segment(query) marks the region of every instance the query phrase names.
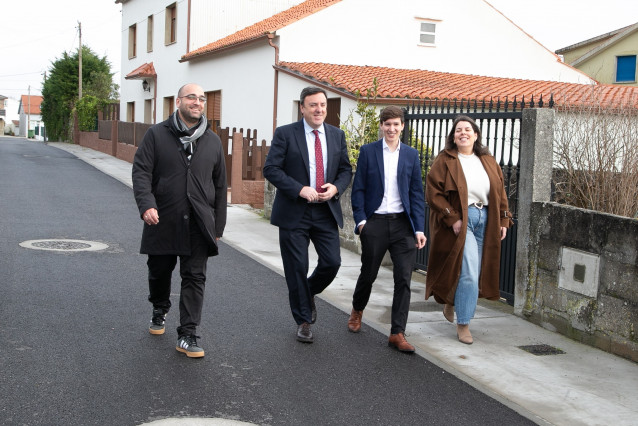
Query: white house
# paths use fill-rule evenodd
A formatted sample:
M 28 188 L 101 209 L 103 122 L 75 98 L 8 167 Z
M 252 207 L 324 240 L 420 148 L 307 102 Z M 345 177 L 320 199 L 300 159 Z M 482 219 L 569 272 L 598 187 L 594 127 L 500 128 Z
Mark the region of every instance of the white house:
M 122 6 L 122 62 L 121 103 L 122 119 L 152 123 L 161 121 L 171 113 L 178 88 L 185 83 L 194 82 L 201 84 L 208 96 L 207 115 L 215 125 L 258 129 L 260 139 L 270 140 L 274 127 L 299 119 L 297 101 L 301 88 L 317 83 L 329 91 L 329 118 L 336 124 L 352 110 L 356 102 L 354 90 L 372 86 L 372 77 L 353 89 L 333 84 L 337 80 L 348 80 L 370 68 L 398 76 L 413 71 L 423 74 L 434 72 L 447 74 L 451 81 L 460 75 L 466 84 L 473 86 L 480 77 L 497 78 L 514 90 L 513 79 L 537 82 L 545 81 L 587 85 L 596 83 L 581 72 L 561 62 L 558 56 L 541 45 L 484 0 L 309 0 L 305 1 L 281 0 L 183 0 L 158 7 L 157 0 L 117 0 Z M 381 102 L 392 103 L 415 97 L 406 92 L 406 97 L 382 96 Z M 382 91 L 391 94 L 392 81 L 384 79 Z M 360 67 L 346 70 L 338 65 Z M 338 74 L 322 75 L 327 69 Z M 470 95 L 461 91 L 460 96 Z
M 19 132 L 19 126 L 14 125 L 14 121 L 17 121 L 19 124 L 19 114 L 18 112 L 20 101 L 11 97 L 6 97 L 4 100 L 4 106 L 5 114 L 2 118 L 1 116 L 0 119 L 4 119 L 4 134 L 11 135 L 17 135 Z
M 0 95 L 0 135 L 4 134 L 7 121 L 6 115 L 6 100 L 8 99 L 6 96 Z
M 19 136 L 24 137 L 31 137 L 40 140 L 44 140 L 44 123 L 42 120 L 40 107 L 43 100 L 43 96 L 29 95 L 22 95 L 18 109 L 19 119 Z

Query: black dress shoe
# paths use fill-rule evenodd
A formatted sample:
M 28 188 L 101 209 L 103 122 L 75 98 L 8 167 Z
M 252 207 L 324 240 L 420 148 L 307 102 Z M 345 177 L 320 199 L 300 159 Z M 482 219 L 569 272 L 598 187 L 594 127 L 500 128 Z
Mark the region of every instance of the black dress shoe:
M 311 301 L 311 320 L 310 324 L 314 324 L 316 321 L 317 315 L 317 311 L 315 303 L 315 296 L 312 296 Z
M 303 323 L 298 326 L 297 333 L 296 337 L 298 341 L 305 343 L 313 343 L 313 337 L 312 332 L 310 328 L 310 324 L 306 323 Z

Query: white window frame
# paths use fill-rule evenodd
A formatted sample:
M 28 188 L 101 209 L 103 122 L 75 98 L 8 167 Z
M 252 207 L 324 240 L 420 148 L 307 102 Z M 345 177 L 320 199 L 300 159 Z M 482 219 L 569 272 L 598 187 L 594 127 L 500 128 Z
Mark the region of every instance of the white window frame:
M 177 2 L 175 2 L 165 8 L 165 44 L 166 46 L 177 43 Z
M 128 58 L 131 59 L 135 58 L 137 55 L 137 24 L 132 24 L 134 25 L 129 26 L 129 30 L 128 51 Z
M 436 34 L 437 27 L 441 22 L 437 20 L 428 19 L 424 18 L 416 18 L 418 27 L 417 26 L 418 32 L 418 45 L 423 46 L 432 47 L 436 46 L 437 32 Z M 424 42 L 420 39 L 422 35 L 428 35 L 434 38 L 434 42 Z M 430 31 L 422 29 L 422 24 L 428 24 L 434 26 L 434 31 Z
M 154 27 L 153 29 L 154 21 L 154 17 L 153 15 L 149 15 L 147 19 L 147 52 L 152 52 L 153 50 L 153 37 Z

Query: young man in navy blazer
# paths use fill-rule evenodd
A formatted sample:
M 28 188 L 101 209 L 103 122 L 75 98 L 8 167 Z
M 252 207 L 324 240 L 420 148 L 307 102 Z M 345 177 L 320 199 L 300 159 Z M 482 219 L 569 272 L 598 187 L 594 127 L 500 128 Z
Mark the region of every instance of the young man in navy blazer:
M 394 291 L 391 320 L 391 333 L 388 344 L 402 352 L 413 353 L 415 349 L 405 338 L 405 329 L 409 310 L 411 277 L 414 267 L 416 250 L 424 247 L 426 240 L 424 233 L 425 218 L 424 209 L 425 205 L 420 163 L 418 151 L 400 142 L 400 134 L 404 127 L 404 116 L 401 107 L 389 106 L 380 112 L 380 122 L 384 137 L 380 140 L 361 147 L 353 184 L 351 201 L 356 228 L 355 233 L 360 235 L 362 250 L 361 258 L 362 266 L 353 296 L 353 308 L 348 323 L 349 331 L 360 332 L 362 315 L 370 297 L 371 291 L 385 253 L 389 250 L 393 264 Z
M 289 301 L 293 317 L 297 325 L 297 340 L 306 343 L 313 343 L 313 336 L 310 327 L 316 319 L 315 295 L 321 293 L 335 278 L 341 263 L 339 234 L 338 227 L 344 227 L 339 197 L 347 188 L 352 178 L 352 171 L 347 152 L 344 132 L 338 128 L 324 123 L 327 112 L 327 96 L 325 90 L 315 87 L 307 87 L 301 92 L 300 107 L 303 119 L 297 122 L 279 127 L 275 131 L 263 171 L 264 177 L 277 188 L 271 216 L 271 223 L 279 227 L 280 248 L 289 295 Z M 312 274 L 308 276 L 309 267 L 308 248 L 312 240 L 318 255 L 318 263 Z

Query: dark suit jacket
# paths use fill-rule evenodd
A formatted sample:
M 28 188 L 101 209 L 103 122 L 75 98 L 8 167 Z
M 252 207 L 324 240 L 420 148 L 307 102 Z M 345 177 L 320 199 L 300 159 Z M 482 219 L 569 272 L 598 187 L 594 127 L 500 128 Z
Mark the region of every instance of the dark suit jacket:
M 370 218 L 381 204 L 384 193 L 384 174 L 383 139 L 361 146 L 352 191 L 351 201 L 355 223 L 355 233 L 359 234 L 357 224 Z M 421 171 L 418 150 L 401 143 L 397 172 L 397 180 L 400 197 L 405 211 L 409 217 L 414 232 L 424 231 L 425 222 L 424 203 L 424 193 L 421 175 Z
M 301 189 L 310 184 L 309 167 L 309 156 L 304 129 L 303 120 L 279 127 L 275 131 L 271 145 L 263 170 L 264 177 L 272 183 L 277 189 L 271 216 L 271 224 L 286 229 L 292 229 L 296 227 L 303 215 L 308 205 L 307 201 L 299 196 Z M 324 123 L 327 149 L 327 169 L 325 173 L 325 182 L 335 185 L 338 190 L 338 194 L 327 202 L 334 217 L 339 227 L 343 227 L 343 221 L 341 208 L 338 198 L 346 189 L 350 183 L 352 176 L 352 170 L 348 157 L 344 131 Z

